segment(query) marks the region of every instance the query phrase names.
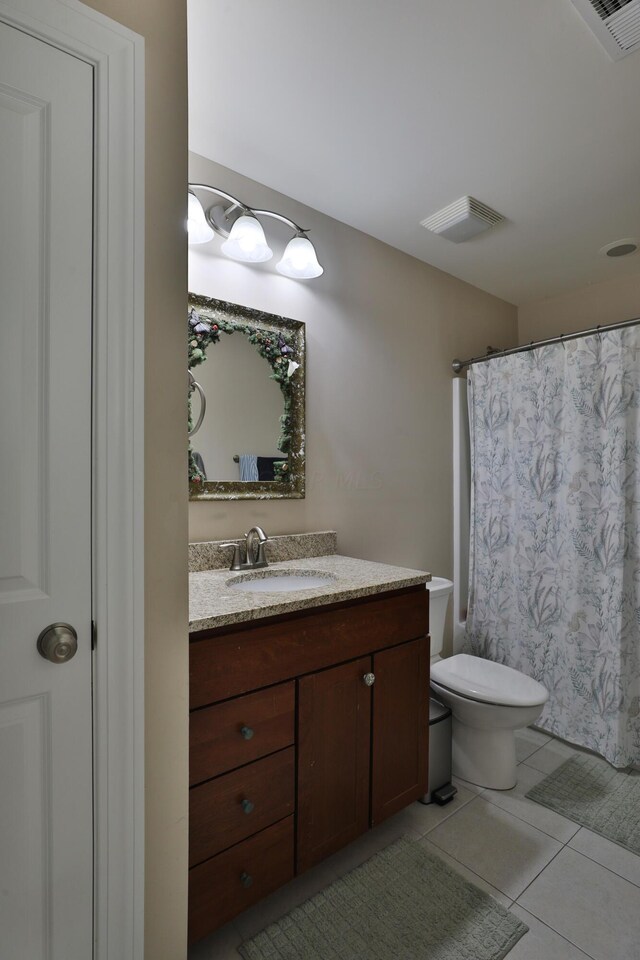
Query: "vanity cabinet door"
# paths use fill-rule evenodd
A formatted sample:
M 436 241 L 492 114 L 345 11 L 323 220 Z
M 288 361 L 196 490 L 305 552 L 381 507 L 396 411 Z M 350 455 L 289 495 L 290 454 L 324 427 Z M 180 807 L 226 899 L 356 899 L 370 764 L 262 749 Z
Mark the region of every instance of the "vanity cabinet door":
M 376 825 L 423 795 L 427 789 L 428 753 L 429 641 L 426 636 L 407 643 L 376 653 L 373 658 L 375 681 L 373 689 L 372 760 L 372 800 L 371 825 Z
M 298 797 L 297 872 L 302 872 L 345 845 L 368 829 L 369 823 L 370 743 L 371 717 L 371 689 L 363 680 L 371 670 L 371 657 L 365 657 L 336 667 L 303 677 L 298 682 Z

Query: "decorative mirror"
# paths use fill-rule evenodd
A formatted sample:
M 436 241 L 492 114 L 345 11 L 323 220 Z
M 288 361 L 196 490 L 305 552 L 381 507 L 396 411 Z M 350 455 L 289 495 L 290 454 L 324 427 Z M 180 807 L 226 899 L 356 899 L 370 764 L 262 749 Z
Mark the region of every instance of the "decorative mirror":
M 189 444 L 188 465 L 190 500 L 234 499 L 304 498 L 305 481 L 304 441 L 305 437 L 305 325 L 301 322 L 233 304 L 190 294 L 188 302 L 188 359 L 189 373 L 188 402 Z

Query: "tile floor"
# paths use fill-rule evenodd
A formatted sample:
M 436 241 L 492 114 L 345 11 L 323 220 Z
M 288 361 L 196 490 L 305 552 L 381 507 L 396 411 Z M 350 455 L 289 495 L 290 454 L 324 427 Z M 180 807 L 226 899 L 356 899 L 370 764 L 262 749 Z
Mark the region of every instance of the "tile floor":
M 513 960 L 640 960 L 640 857 L 523 797 L 526 792 L 577 750 L 532 728 L 518 734 L 519 782 L 513 790 L 506 792 L 484 790 L 459 782 L 456 798 L 446 807 L 415 804 L 272 895 L 190 950 L 189 960 L 239 960 L 238 945 L 403 834 L 411 835 L 437 854 L 469 880 L 490 893 L 529 925 L 529 931 L 507 956 Z

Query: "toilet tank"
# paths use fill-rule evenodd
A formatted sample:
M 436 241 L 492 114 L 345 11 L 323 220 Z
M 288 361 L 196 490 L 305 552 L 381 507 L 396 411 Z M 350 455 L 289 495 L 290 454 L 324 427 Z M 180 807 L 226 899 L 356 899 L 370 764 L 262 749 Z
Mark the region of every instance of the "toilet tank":
M 444 630 L 447 608 L 453 588 L 453 582 L 445 578 L 433 577 L 431 581 L 427 583 L 426 587 L 430 594 L 430 607 L 429 618 L 431 641 L 431 658 L 442 653 Z

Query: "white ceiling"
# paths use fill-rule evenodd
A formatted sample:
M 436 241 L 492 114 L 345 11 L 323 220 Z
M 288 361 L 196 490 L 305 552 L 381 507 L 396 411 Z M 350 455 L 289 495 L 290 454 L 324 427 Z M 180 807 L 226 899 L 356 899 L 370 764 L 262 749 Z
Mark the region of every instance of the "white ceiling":
M 598 248 L 613 240 L 640 235 L 640 52 L 613 63 L 568 0 L 189 0 L 190 149 L 518 305 L 587 284 L 640 270 L 640 253 L 617 261 L 598 256 Z M 427 232 L 418 221 L 467 193 L 503 213 L 508 222 L 466 243 L 458 245 Z M 321 253 L 323 239 L 314 238 Z

